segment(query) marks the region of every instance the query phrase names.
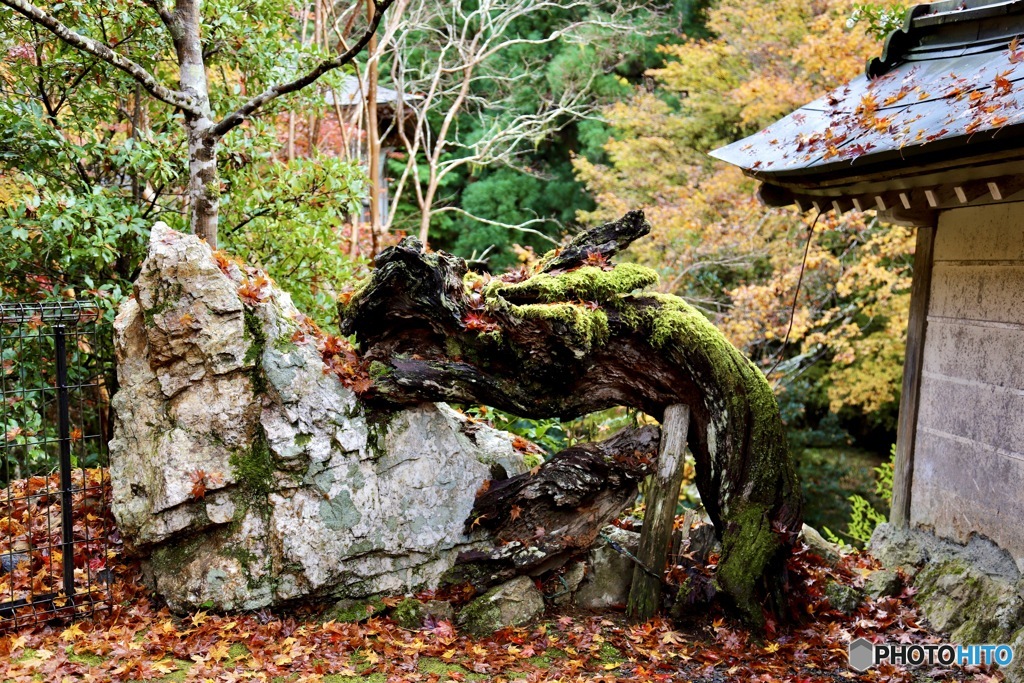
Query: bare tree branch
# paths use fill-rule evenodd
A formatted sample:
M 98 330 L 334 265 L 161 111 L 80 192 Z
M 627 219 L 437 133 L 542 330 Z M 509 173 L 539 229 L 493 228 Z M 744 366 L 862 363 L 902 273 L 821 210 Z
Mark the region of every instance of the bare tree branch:
M 600 52 L 617 43 L 614 37 L 654 30 L 657 13 L 646 3 L 634 0 L 480 0 L 476 3 L 438 3 L 431 0 L 410 0 L 392 51 L 392 77 L 399 94 L 396 119 L 404 122 L 407 115 L 411 129 L 407 135 L 403 124 L 395 126 L 408 155 L 390 202 L 389 226 L 397 214 L 395 208 L 410 187 L 420 210 L 420 240 L 426 241 L 439 190 L 446 176 L 460 167 L 502 165 L 522 171 L 516 163 L 538 142 L 573 122 L 593 117 L 596 101 L 592 86 L 597 73 L 572 74 L 532 112 L 519 112 L 514 104 L 518 90 L 528 85 L 544 63 L 542 58 L 523 55 L 518 68 L 510 68 L 506 59 L 500 67 L 492 63 L 498 54 L 515 54 L 517 47 L 546 45 L 561 41 L 593 46 Z M 516 26 L 525 18 L 557 10 L 573 10 L 584 15 L 540 36 L 521 34 Z M 479 119 L 471 137 L 459 130 L 459 121 L 471 117 Z M 402 92 L 417 93 L 415 104 L 408 107 L 402 99 Z M 430 61 L 416 59 L 425 50 L 431 54 Z
M 324 60 L 308 73 L 290 82 L 272 86 L 247 102 L 234 112 L 226 116 L 209 130 L 208 134 L 214 138 L 219 138 L 240 124 L 262 106 L 271 101 L 286 94 L 297 91 L 311 84 L 328 72 L 351 62 L 366 45 L 374 34 L 386 10 L 393 4 L 394 0 L 373 0 L 375 9 L 374 17 L 360 38 L 343 53 L 331 59 Z M 20 2 L 23 0 L 0 0 L 4 2 Z
M 544 218 L 538 218 L 529 220 L 519 224 L 512 224 L 496 221 L 473 215 L 469 212 L 455 206 L 448 206 L 433 210 L 435 214 L 445 212 L 455 212 L 465 216 L 474 221 L 493 226 L 522 232 L 532 234 L 549 242 L 557 247 L 561 242 L 535 229 L 527 227 L 532 224 L 554 222 L 558 223 L 554 219 Z
M 0 0 L 0 4 L 4 4 L 36 24 L 45 28 L 69 45 L 98 58 L 119 69 L 134 78 L 148 92 L 156 98 L 196 116 L 201 116 L 201 112 L 191 97 L 185 93 L 168 88 L 157 81 L 155 77 L 139 64 L 114 51 L 108 46 L 93 39 L 82 35 L 69 28 L 45 11 L 25 0 Z

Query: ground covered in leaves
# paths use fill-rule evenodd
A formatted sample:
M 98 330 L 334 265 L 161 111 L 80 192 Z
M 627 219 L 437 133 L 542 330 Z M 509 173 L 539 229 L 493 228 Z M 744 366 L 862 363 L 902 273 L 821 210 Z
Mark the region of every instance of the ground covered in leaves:
M 904 642 L 942 642 L 922 626 L 909 589 L 894 597 L 865 601 L 847 616 L 830 607 L 824 588 L 831 580 L 858 588 L 877 566 L 865 554 L 848 555 L 832 567 L 803 546 L 788 564 L 792 623 L 769 625 L 766 633 L 750 633 L 713 603 L 692 610 L 682 622 L 661 618 L 639 625 L 629 625 L 620 613 L 594 614 L 552 609 L 533 627 L 503 630 L 484 640 L 461 635 L 450 622 L 428 620 L 418 629 L 402 628 L 389 618 L 386 610 L 352 623 L 339 622 L 318 606 L 299 606 L 289 613 L 257 612 L 222 616 L 203 612 L 182 616 L 172 615 L 143 585 L 137 565 L 120 560 L 115 530 L 109 555 L 111 605 L 107 612 L 72 623 L 67 621 L 0 631 L 0 681 L 237 681 L 408 682 L 471 681 L 714 681 L 996 681 L 1001 679 L 980 669 L 916 670 L 884 667 L 859 676 L 847 668 L 847 644 L 858 636 Z M 443 595 L 423 594 L 420 599 L 446 598 L 469 599 L 468 592 L 456 590 Z M 714 554 L 707 566 L 686 568 L 690 576 L 713 574 Z M 683 571 L 678 565 L 669 569 L 668 578 Z M 398 605 L 398 598 L 384 601 L 388 607 Z

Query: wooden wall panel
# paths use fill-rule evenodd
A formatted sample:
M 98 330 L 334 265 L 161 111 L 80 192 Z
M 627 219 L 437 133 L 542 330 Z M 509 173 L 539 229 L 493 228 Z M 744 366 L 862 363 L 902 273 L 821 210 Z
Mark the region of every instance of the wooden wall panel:
M 916 416 L 909 521 L 958 542 L 966 542 L 973 533 L 983 535 L 1010 552 L 1024 569 L 1024 302 L 1024 203 L 951 210 L 941 213 L 936 233 L 928 303 L 927 331 L 920 371 L 919 406 Z
M 1004 204 L 964 208 L 941 214 L 941 229 L 935 237 L 935 261 L 1010 260 L 1024 261 L 1024 225 L 1018 216 L 1024 211 L 1024 203 L 1008 203 Z M 986 239 L 991 235 L 998 235 L 1000 239 Z M 948 219 L 955 214 L 955 220 Z
M 928 330 L 929 334 L 924 353 L 924 367 L 929 372 L 945 376 L 974 380 L 996 386 L 1024 390 L 1024 326 L 1010 327 L 1004 324 L 987 324 L 983 322 L 948 320 L 930 318 Z
M 981 534 L 1011 553 L 1020 568 L 1024 568 L 1024 500 L 1009 493 L 1024 491 L 1024 461 L 998 452 L 961 437 L 927 427 L 920 427 L 917 436 L 912 499 L 911 524 L 931 530 L 940 536 L 961 543 L 967 542 L 972 534 Z
M 933 267 L 929 319 L 946 318 L 1012 323 L 1024 323 L 1024 264 L 1012 262 L 996 262 L 991 264 L 965 263 L 945 261 L 935 263 Z
M 921 392 L 928 400 L 921 403 L 917 429 L 928 428 L 952 434 L 995 450 L 1002 449 L 1012 453 L 1016 447 L 1024 447 L 1024 420 L 1015 417 L 1024 415 L 1024 392 L 965 379 L 950 378 L 925 371 L 922 381 Z M 1019 498 L 1024 506 L 1024 495 Z

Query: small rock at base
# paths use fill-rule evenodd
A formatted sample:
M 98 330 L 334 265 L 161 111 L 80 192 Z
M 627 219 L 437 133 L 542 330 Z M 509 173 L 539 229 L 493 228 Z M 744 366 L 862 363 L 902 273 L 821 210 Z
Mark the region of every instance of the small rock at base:
M 425 616 L 425 611 L 422 603 L 414 598 L 406 598 L 393 608 L 389 616 L 400 626 L 407 629 L 417 629 L 422 626 Z
M 326 615 L 326 619 L 332 619 L 339 622 L 356 623 L 364 621 L 386 610 L 386 605 L 379 599 L 354 600 L 350 599 L 342 599 L 335 603 Z
M 866 594 L 876 599 L 887 597 L 893 597 L 899 593 L 901 589 L 901 581 L 899 576 L 896 572 L 887 570 L 880 570 L 874 572 L 866 579 L 864 587 Z
M 425 618 L 429 618 L 436 622 L 443 621 L 453 622 L 455 617 L 455 612 L 450 602 L 439 600 L 431 600 L 423 603 L 425 614 Z
M 583 609 L 599 610 L 615 607 L 624 607 L 627 600 L 635 565 L 630 559 L 611 546 L 604 537 L 609 539 L 622 549 L 634 554 L 638 551 L 640 533 L 625 530 L 612 526 L 607 526 L 602 529 L 602 535 L 592 548 L 587 559 L 588 571 L 574 597 L 575 604 Z
M 831 580 L 826 586 L 825 593 L 832 607 L 838 611 L 848 615 L 856 611 L 863 601 L 863 595 L 855 588 Z
M 421 628 L 426 624 L 428 619 L 435 621 L 452 621 L 454 617 L 454 612 L 451 604 L 446 601 L 434 600 L 422 602 L 413 598 L 407 598 L 394 607 L 390 615 L 393 620 L 401 627 L 412 630 Z
M 0 575 L 10 573 L 19 565 L 30 561 L 29 555 L 22 553 L 9 553 L 0 555 Z
M 511 626 L 523 626 L 542 614 L 544 610 L 543 596 L 529 577 L 521 576 L 492 589 L 466 606 L 458 616 L 458 626 L 470 634 L 477 636 L 485 636 L 503 628 Z
M 817 530 L 804 523 L 800 535 L 800 539 L 810 547 L 811 551 L 818 555 L 828 563 L 833 565 L 841 559 L 840 551 L 838 546 L 825 540 Z
M 556 581 L 555 585 L 559 587 L 552 601 L 555 605 L 563 605 L 571 602 L 575 593 L 583 580 L 586 572 L 586 566 L 584 562 L 577 562 L 570 565 L 561 576 L 561 581 Z

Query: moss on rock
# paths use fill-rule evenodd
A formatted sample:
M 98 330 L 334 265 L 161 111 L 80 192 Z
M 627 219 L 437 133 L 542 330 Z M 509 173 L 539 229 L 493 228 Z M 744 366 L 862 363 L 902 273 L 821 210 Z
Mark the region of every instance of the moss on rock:
M 369 598 L 361 600 L 344 599 L 339 601 L 324 615 L 325 619 L 346 623 L 357 623 L 365 621 L 372 617 L 383 613 L 388 608 L 381 598 Z
M 258 425 L 250 447 L 248 451 L 237 451 L 231 455 L 229 462 L 236 480 L 246 488 L 253 495 L 265 495 L 273 489 L 275 467 L 267 438 L 262 425 Z
M 423 624 L 424 618 L 426 614 L 425 608 L 421 602 L 412 598 L 406 598 L 396 605 L 393 609 L 390 616 L 400 626 L 407 629 L 419 629 Z
M 243 310 L 244 320 L 244 327 L 246 334 L 250 339 L 250 344 L 244 358 L 244 364 L 251 367 L 250 375 L 254 394 L 259 395 L 265 393 L 267 389 L 267 383 L 263 367 L 263 354 L 268 340 L 261 320 L 249 306 L 245 306 Z
M 370 377 L 375 380 L 385 377 L 393 373 L 393 370 L 385 364 L 375 360 L 370 363 L 368 370 Z
M 458 625 L 469 633 L 476 636 L 484 636 L 509 626 L 523 626 L 539 616 L 544 610 L 543 597 L 530 578 L 523 575 L 490 590 L 464 607 L 458 616 Z
M 831 606 L 838 611 L 848 615 L 853 614 L 859 608 L 863 601 L 863 595 L 856 589 L 850 586 L 834 581 L 830 581 L 825 588 L 825 593 Z

